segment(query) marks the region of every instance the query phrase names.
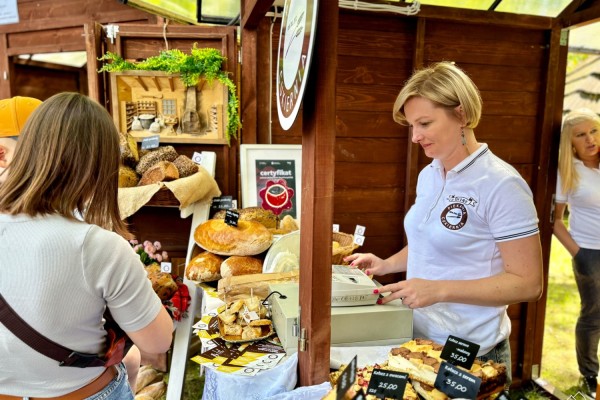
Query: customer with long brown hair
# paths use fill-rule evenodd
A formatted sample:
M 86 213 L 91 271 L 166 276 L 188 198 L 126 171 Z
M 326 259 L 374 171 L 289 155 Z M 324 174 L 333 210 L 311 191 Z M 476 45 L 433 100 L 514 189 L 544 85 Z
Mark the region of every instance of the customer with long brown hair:
M 21 133 L 15 155 L 5 181 L 0 187 L 0 280 L 0 293 L 21 318 L 46 338 L 81 353 L 98 354 L 105 350 L 104 310 L 108 307 L 115 320 L 141 350 L 151 353 L 166 352 L 172 340 L 172 321 L 150 285 L 141 262 L 124 238 L 130 237 L 124 222 L 120 219 L 117 201 L 119 154 L 118 134 L 111 117 L 101 106 L 85 96 L 75 93 L 60 93 L 43 102 L 31 115 Z M 0 323 L 0 399 L 62 397 L 75 394 L 84 398 L 131 399 L 133 395 L 122 363 L 115 368 L 92 367 L 88 368 L 60 367 L 57 362 L 41 354 L 23 342 Z M 100 379 L 108 383 L 90 393 L 85 388 L 96 388 Z

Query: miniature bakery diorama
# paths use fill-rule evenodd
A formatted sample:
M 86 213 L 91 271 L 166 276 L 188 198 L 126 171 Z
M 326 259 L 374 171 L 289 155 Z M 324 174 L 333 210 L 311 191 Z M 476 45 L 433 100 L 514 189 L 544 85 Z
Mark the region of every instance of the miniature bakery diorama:
M 225 132 L 227 125 L 227 114 L 226 109 L 228 98 L 227 87 L 217 80 L 210 82 L 202 78 L 196 86 L 186 87 L 179 76 L 158 71 L 123 71 L 111 73 L 112 114 L 119 131 L 129 133 L 138 141 L 157 134 L 161 143 L 205 143 L 222 144 L 227 143 Z

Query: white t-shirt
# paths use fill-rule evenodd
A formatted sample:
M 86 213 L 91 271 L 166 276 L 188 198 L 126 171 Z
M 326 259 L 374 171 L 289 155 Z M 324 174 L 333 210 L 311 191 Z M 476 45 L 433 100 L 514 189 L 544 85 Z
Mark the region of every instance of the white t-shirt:
M 435 160 L 421 171 L 418 179 L 416 201 L 407 214 L 405 221 L 405 228 L 408 240 L 408 254 L 407 279 L 416 278 L 439 280 L 471 280 L 497 275 L 503 271 L 503 262 L 496 242 L 519 239 L 538 233 L 538 220 L 530 188 L 514 168 L 493 154 L 486 144 L 481 144 L 478 150 L 446 174 L 440 161 Z M 414 310 L 414 336 L 429 338 L 442 344 L 446 342 L 448 335 L 454 335 L 480 345 L 479 355 L 485 354 L 510 335 L 510 321 L 506 313 L 506 306 L 493 307 L 451 303 L 439 303 L 432 306 Z
M 569 229 L 571 236 L 578 246 L 589 249 L 600 250 L 600 169 L 586 167 L 580 159 L 574 159 L 574 166 L 579 176 L 579 183 L 577 188 L 573 191 L 567 194 L 563 193 L 562 188 L 562 180 L 559 172 L 557 179 L 556 198 L 556 203 L 568 203 L 569 207 Z
M 30 325 L 44 336 L 68 348 L 85 353 L 98 353 L 104 350 L 105 334 L 102 325 L 102 317 L 106 304 L 118 324 L 126 331 L 136 331 L 145 327 L 156 318 L 162 306 L 160 299 L 154 292 L 141 262 L 126 240 L 116 234 L 80 221 L 72 221 L 57 215 L 31 218 L 25 215 L 12 216 L 0 214 L 0 291 L 10 306 Z M 36 397 L 55 397 L 74 391 L 96 377 L 103 371 L 102 367 L 87 368 L 59 367 L 57 362 L 42 355 L 24 343 L 0 324 L 0 394 Z

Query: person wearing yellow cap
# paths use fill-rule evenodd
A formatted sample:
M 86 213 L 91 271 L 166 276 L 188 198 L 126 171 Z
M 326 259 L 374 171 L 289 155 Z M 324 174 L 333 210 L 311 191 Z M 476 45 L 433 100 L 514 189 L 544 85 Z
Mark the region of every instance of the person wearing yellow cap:
M 6 177 L 4 172 L 12 159 L 16 146 L 16 140 L 30 115 L 42 102 L 36 98 L 16 96 L 11 98 L 0 100 L 0 182 L 4 181 Z

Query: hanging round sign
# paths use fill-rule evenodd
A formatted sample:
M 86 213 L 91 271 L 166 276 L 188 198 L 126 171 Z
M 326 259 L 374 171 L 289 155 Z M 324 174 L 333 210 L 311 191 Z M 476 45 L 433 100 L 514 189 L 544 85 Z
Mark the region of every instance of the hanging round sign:
M 280 124 L 284 130 L 288 130 L 292 125 L 297 115 L 305 88 L 312 56 L 314 38 L 316 27 L 318 0 L 286 0 L 281 25 L 277 62 L 276 87 L 277 107 Z

